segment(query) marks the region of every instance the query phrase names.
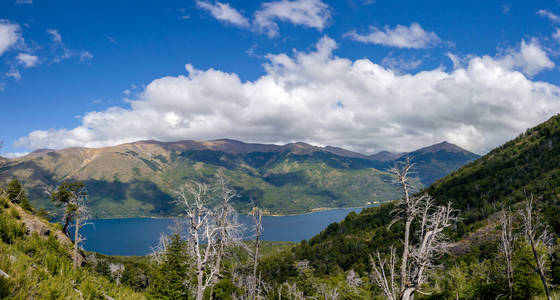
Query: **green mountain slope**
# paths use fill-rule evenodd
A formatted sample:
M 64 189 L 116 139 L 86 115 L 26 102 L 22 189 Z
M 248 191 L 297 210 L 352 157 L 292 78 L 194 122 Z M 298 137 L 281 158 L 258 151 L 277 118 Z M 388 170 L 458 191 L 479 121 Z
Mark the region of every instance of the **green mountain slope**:
M 532 193 L 548 203 L 556 204 L 560 193 L 560 116 L 556 115 L 545 122 L 524 132 L 516 138 L 493 150 L 486 155 L 450 174 L 446 177 L 436 182 L 426 190 L 441 202 L 452 201 L 456 207 L 466 211 L 464 214 L 465 222 L 470 223 L 487 217 L 493 210 L 493 203 L 498 202 L 514 203 L 524 199 L 524 193 Z M 557 231 L 560 226 L 556 226 Z
M 167 143 L 152 141 L 144 141 L 97 149 L 71 148 L 57 151 L 49 150 L 36 151 L 24 157 L 0 162 L 0 182 L 5 182 L 14 176 L 24 182 L 34 206 L 55 209 L 47 199 L 45 191 L 65 180 L 80 180 L 85 182 L 90 195 L 90 209 L 95 217 L 163 216 L 177 214 L 178 210 L 173 203 L 173 190 L 189 178 L 209 182 L 218 168 L 224 168 L 226 175 L 240 195 L 234 203 L 238 211 L 245 212 L 250 208 L 252 199 L 270 214 L 291 214 L 307 212 L 317 208 L 329 208 L 363 206 L 369 203 L 391 200 L 398 197 L 398 191 L 392 184 L 392 176 L 385 170 L 394 165 L 395 160 L 380 160 L 340 148 L 330 147 L 316 147 L 303 143 L 294 143 L 281 146 L 275 145 L 245 143 L 233 140 L 217 140 L 213 141 L 184 141 Z M 449 144 L 444 147 L 439 144 L 409 154 L 419 161 L 419 170 L 415 186 L 419 188 L 465 163 L 475 159 L 476 155 Z
M 475 286 L 469 286 L 473 298 L 495 297 L 502 291 L 494 285 L 502 284 L 498 245 L 496 241 L 500 236 L 497 215 L 502 206 L 511 206 L 515 211 L 519 206 L 519 202 L 525 199 L 525 193 L 535 195 L 537 206 L 542 210 L 545 222 L 549 225 L 556 235 L 560 234 L 560 145 L 560 115 L 557 115 L 490 152 L 477 160 L 462 167 L 437 181 L 424 190 L 441 203 L 451 201 L 453 206 L 461 210 L 460 221 L 450 234 L 456 242 L 451 255 L 447 257 L 438 284 L 442 288 L 440 296 L 435 293 L 434 300 L 455 288 L 459 295 L 459 287 L 442 287 L 452 275 L 463 274 L 461 280 L 470 279 Z M 317 276 L 335 276 L 345 271 L 354 270 L 364 276 L 370 272 L 369 255 L 378 251 L 386 251 L 391 244 L 399 246 L 403 228 L 398 222 L 388 230 L 387 226 L 391 221 L 392 203 L 386 203 L 378 207 L 364 209 L 360 214 L 350 213 L 341 223 L 333 223 L 319 234 L 308 241 L 303 241 L 288 255 L 278 257 L 263 264 L 263 273 L 284 280 L 294 272 L 292 265 L 297 261 L 306 260 L 313 267 Z M 518 285 L 527 285 L 519 290 L 520 295 L 525 292 L 534 294 L 540 292 L 538 283 L 530 283 L 527 278 L 518 280 Z M 560 282 L 560 265 L 556 260 L 551 264 L 553 282 Z M 492 278 L 476 279 L 477 272 L 492 272 L 499 274 Z M 525 271 L 518 276 L 528 276 L 532 273 Z M 450 298 L 455 299 L 456 295 L 451 293 Z M 279 273 L 274 270 L 286 270 Z M 533 276 L 531 280 L 538 280 Z

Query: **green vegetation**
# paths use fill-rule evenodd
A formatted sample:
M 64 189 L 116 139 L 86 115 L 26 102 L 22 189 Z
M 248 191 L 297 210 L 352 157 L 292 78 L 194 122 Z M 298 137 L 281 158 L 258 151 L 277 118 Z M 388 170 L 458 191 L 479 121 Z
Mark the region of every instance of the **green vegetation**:
M 9 182 L 6 189 L 6 192 L 8 196 L 8 199 L 14 203 L 19 204 L 22 208 L 26 210 L 31 211 L 32 208 L 29 202 L 25 191 L 22 185 L 17 178 L 12 178 Z
M 131 289 L 111 282 L 102 276 L 96 274 L 87 266 L 80 268 L 74 268 L 72 264 L 71 251 L 71 242 L 63 235 L 57 227 L 39 219 L 25 211 L 15 204 L 8 203 L 8 196 L 0 190 L 0 201 L 4 205 L 0 205 L 0 270 L 4 271 L 6 276 L 0 274 L 0 298 L 5 299 L 106 299 L 107 296 L 116 299 L 146 299 L 143 295 L 135 292 Z M 41 230 L 28 232 L 27 223 L 40 224 Z

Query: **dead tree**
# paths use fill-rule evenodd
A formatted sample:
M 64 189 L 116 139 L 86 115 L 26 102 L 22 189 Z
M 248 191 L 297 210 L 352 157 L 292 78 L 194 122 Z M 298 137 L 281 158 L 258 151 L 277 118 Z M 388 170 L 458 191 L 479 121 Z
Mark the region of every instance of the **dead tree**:
M 547 227 L 543 222 L 539 213 L 533 206 L 533 195 L 530 195 L 526 200 L 525 206 L 521 214 L 523 223 L 523 228 L 526 241 L 530 245 L 533 255 L 534 263 L 527 261 L 526 262 L 535 273 L 539 275 L 546 293 L 547 299 L 552 300 L 545 272 L 545 267 L 548 253 L 542 254 L 544 255 L 539 254 L 539 248 L 546 247 L 549 251 L 553 242 L 552 235 Z
M 375 257 L 370 257 L 373 273 L 371 276 L 373 282 L 381 289 L 388 300 L 394 300 L 398 299 L 399 291 L 397 273 L 397 258 L 395 248 L 391 245 L 390 250 L 389 258 L 382 257 L 378 251 Z
M 350 270 L 347 275 L 346 278 L 346 282 L 349 287 L 355 292 L 357 292 L 357 288 L 362 284 L 362 281 L 358 274 L 353 270 Z
M 255 206 L 252 212 L 253 220 L 254 222 L 255 240 L 253 258 L 253 272 L 252 277 L 253 275 L 254 282 L 253 286 L 255 290 L 252 291 L 253 299 L 257 298 L 259 293 L 257 273 L 259 253 L 260 244 L 260 240 L 262 229 L 262 210 Z
M 400 261 L 398 263 L 392 248 L 389 263 L 381 258 L 379 252 L 372 260 L 373 280 L 383 291 L 386 297 L 390 299 L 413 299 L 415 294 L 426 281 L 426 272 L 437 266 L 437 259 L 449 249 L 449 243 L 443 230 L 449 227 L 457 220 L 456 211 L 452 208 L 450 202 L 446 205 L 436 205 L 433 198 L 426 194 L 418 195 L 411 195 L 408 176 L 413 165 L 408 158 L 403 168 L 392 168 L 403 191 L 403 197 L 398 203 L 393 213 L 394 218 L 388 227 L 397 222 L 404 222 L 403 251 Z M 418 228 L 413 239 L 411 230 L 413 223 Z M 400 275 L 397 276 L 396 266 L 400 262 Z M 411 245 L 411 240 L 417 241 Z
M 515 238 L 512 231 L 512 218 L 511 211 L 507 210 L 504 208 L 500 217 L 500 219 L 502 226 L 501 238 L 500 249 L 504 257 L 505 263 L 505 269 L 506 277 L 508 284 L 508 299 L 513 300 L 514 273 L 513 258 L 513 253 Z
M 87 197 L 87 193 L 83 192 L 78 193 L 74 201 L 76 206 L 75 216 L 74 223 L 74 240 L 73 259 L 74 267 L 78 267 L 79 247 L 80 243 L 86 239 L 79 233 L 81 228 L 87 225 L 92 224 L 88 222 L 89 216 L 86 204 Z
M 186 206 L 186 221 L 188 228 L 188 233 L 189 249 L 194 260 L 196 272 L 196 289 L 194 292 L 197 300 L 202 300 L 206 289 L 214 284 L 214 278 L 217 273 L 215 266 L 215 262 L 217 254 L 217 227 L 215 218 L 212 210 L 208 208 L 209 190 L 207 184 L 196 182 L 189 182 L 181 187 L 177 192 L 178 199 Z
M 214 213 L 215 215 L 217 232 L 216 233 L 216 258 L 215 263 L 216 279 L 222 278 L 221 269 L 222 260 L 226 252 L 226 248 L 238 243 L 241 241 L 241 226 L 238 221 L 236 212 L 231 203 L 232 199 L 237 196 L 236 191 L 228 186 L 228 181 L 224 175 L 223 170 L 219 170 L 216 176 L 216 181 L 215 192 L 219 198 L 221 204 L 217 206 Z

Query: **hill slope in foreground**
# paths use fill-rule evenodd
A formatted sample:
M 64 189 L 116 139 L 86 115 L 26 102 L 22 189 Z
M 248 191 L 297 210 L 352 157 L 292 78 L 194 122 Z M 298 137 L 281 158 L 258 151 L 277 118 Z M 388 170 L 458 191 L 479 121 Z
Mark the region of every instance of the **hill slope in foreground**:
M 501 232 L 497 214 L 502 207 L 511 207 L 514 211 L 518 209 L 526 193 L 534 195 L 546 223 L 556 235 L 560 235 L 560 132 L 560 115 L 557 115 L 490 152 L 477 160 L 462 167 L 437 181 L 424 190 L 442 204 L 450 201 L 454 207 L 461 210 L 459 222 L 451 234 L 456 241 L 451 251 L 451 255 L 444 260 L 443 267 L 436 275 L 432 299 L 493 299 L 507 294 L 503 269 L 498 243 Z M 388 229 L 394 204 L 387 203 L 378 207 L 364 209 L 360 214 L 350 213 L 341 223 L 333 223 L 318 235 L 294 248 L 290 254 L 271 261 L 264 272 L 282 278 L 290 276 L 291 265 L 296 261 L 308 260 L 318 276 L 332 276 L 353 270 L 365 277 L 370 271 L 369 255 L 378 251 L 386 251 L 391 244 L 401 248 L 402 227 L 397 224 Z M 515 293 L 522 299 L 543 292 L 537 278 L 523 262 L 522 248 L 515 258 L 520 260 L 516 268 L 516 280 Z M 560 248 L 556 247 L 555 259 L 550 264 L 550 276 L 555 284 L 560 282 L 560 264 L 558 258 Z M 289 271 L 279 274 L 274 271 L 283 268 Z M 521 242 L 517 247 L 523 247 Z
M 45 190 L 56 186 L 67 179 L 85 181 L 90 197 L 89 207 L 94 217 L 167 216 L 177 214 L 178 210 L 173 203 L 173 191 L 188 179 L 210 182 L 218 168 L 224 168 L 226 176 L 240 196 L 235 199 L 234 206 L 241 212 L 249 211 L 251 199 L 271 214 L 291 214 L 309 212 L 317 208 L 328 208 L 364 206 L 371 202 L 391 200 L 397 198 L 399 194 L 392 182 L 392 175 L 385 171 L 406 154 L 379 155 L 367 156 L 337 147 L 317 147 L 302 143 L 294 143 L 285 145 L 255 144 L 224 139 L 211 141 L 190 141 L 170 142 L 144 141 L 97 149 L 83 148 L 72 148 L 61 150 L 38 150 L 22 158 L 0 161 L 0 182 L 5 182 L 15 176 L 23 182 L 35 207 L 54 209 L 45 194 Z M 418 176 L 413 184 L 419 189 L 479 156 L 446 142 L 409 153 L 418 165 Z
M 73 268 L 72 253 L 72 243 L 60 230 L 58 224 L 51 224 L 44 220 L 25 211 L 18 206 L 9 202 L 4 196 L 0 195 L 0 299 L 145 299 L 144 295 L 135 292 L 131 289 L 113 282 L 106 278 L 93 272 L 90 267 Z M 83 255 L 80 260 L 85 263 Z

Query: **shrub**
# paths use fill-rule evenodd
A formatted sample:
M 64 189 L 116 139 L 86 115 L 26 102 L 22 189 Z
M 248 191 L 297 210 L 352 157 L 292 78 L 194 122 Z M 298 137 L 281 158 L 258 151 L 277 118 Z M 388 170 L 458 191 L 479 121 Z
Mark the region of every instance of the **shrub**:
M 21 217 L 18 211 L 13 207 L 10 210 L 10 215 L 11 217 L 16 219 L 20 219 Z
M 26 231 L 24 225 L 14 220 L 5 214 L 0 214 L 0 238 L 2 242 L 9 244 L 13 244 L 16 239 L 23 237 Z
M 7 208 L 9 207 L 8 200 L 5 198 L 0 196 L 0 208 Z

